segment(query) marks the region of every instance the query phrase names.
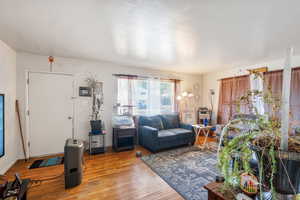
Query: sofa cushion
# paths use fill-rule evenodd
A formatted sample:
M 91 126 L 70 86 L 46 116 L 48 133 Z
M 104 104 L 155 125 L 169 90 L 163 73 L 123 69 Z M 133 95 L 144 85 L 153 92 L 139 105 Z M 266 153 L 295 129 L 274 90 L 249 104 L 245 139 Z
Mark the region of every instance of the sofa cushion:
M 139 126 L 149 126 L 157 129 L 160 130 L 164 129 L 164 127 L 161 119 L 160 116 L 156 115 L 158 116 L 140 116 L 139 121 Z
M 163 123 L 164 129 L 170 129 L 179 128 L 179 115 L 177 114 L 167 114 L 165 115 L 160 115 L 161 118 Z
M 193 132 L 190 130 L 180 128 L 176 128 L 174 129 L 168 129 L 168 131 L 169 131 L 175 134 L 175 135 L 184 134 L 189 134 Z
M 175 133 L 168 130 L 162 130 L 158 131 L 158 136 L 159 138 L 172 136 L 177 135 Z

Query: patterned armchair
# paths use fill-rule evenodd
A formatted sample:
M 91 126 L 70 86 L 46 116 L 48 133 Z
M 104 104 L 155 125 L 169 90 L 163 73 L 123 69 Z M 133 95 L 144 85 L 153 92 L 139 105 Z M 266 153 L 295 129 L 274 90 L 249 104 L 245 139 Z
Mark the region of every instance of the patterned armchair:
M 194 144 L 195 140 L 195 134 L 192 125 L 180 123 L 179 116 L 178 114 L 166 114 L 168 115 L 144 116 L 140 116 L 138 121 L 139 128 L 138 132 L 140 146 L 141 145 L 146 148 L 152 152 L 156 152 L 165 149 L 181 146 L 185 145 Z

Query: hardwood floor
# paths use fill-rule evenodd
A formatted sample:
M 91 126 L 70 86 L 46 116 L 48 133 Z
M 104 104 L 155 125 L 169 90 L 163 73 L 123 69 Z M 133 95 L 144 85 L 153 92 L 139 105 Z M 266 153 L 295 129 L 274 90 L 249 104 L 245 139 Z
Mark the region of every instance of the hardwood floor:
M 32 185 L 27 196 L 29 200 L 74 200 L 78 199 L 89 200 L 139 200 L 143 199 L 156 200 L 178 200 L 184 199 L 138 158 L 136 158 L 135 153 L 138 150 L 142 151 L 144 155 L 150 153 L 142 147 L 138 147 L 133 151 L 127 151 L 118 153 L 110 152 L 103 154 L 91 156 L 87 154 L 85 156 L 85 163 L 83 181 L 81 185 L 71 189 L 65 190 L 64 185 L 64 177 L 62 176 L 56 179 L 43 182 L 38 185 Z M 36 159 L 32 159 L 28 162 L 22 161 L 18 161 L 6 174 L 10 181 L 13 177 L 14 173 L 19 172 L 22 178 L 43 179 L 57 176 L 63 173 L 63 165 L 28 170 L 28 166 Z M 200 136 L 199 142 L 200 144 L 203 140 Z M 214 139 L 209 139 L 209 141 L 214 141 Z

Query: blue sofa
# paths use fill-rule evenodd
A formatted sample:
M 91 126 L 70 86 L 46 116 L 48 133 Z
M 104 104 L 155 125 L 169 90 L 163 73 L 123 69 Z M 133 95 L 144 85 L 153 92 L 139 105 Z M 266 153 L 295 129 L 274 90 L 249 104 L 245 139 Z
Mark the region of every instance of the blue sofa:
M 192 125 L 180 123 L 179 116 L 178 114 L 165 114 L 167 115 L 145 116 L 140 116 L 138 122 L 139 128 L 138 130 L 139 144 L 152 152 L 157 152 L 161 150 L 186 145 L 190 145 L 194 144 L 195 140 L 195 134 Z

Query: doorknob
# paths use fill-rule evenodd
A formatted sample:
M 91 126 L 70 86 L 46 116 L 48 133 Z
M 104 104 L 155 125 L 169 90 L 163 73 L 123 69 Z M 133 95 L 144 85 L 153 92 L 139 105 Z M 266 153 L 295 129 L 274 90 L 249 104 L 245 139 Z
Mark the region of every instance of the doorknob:
M 70 116 L 67 118 L 70 120 L 73 118 Z

